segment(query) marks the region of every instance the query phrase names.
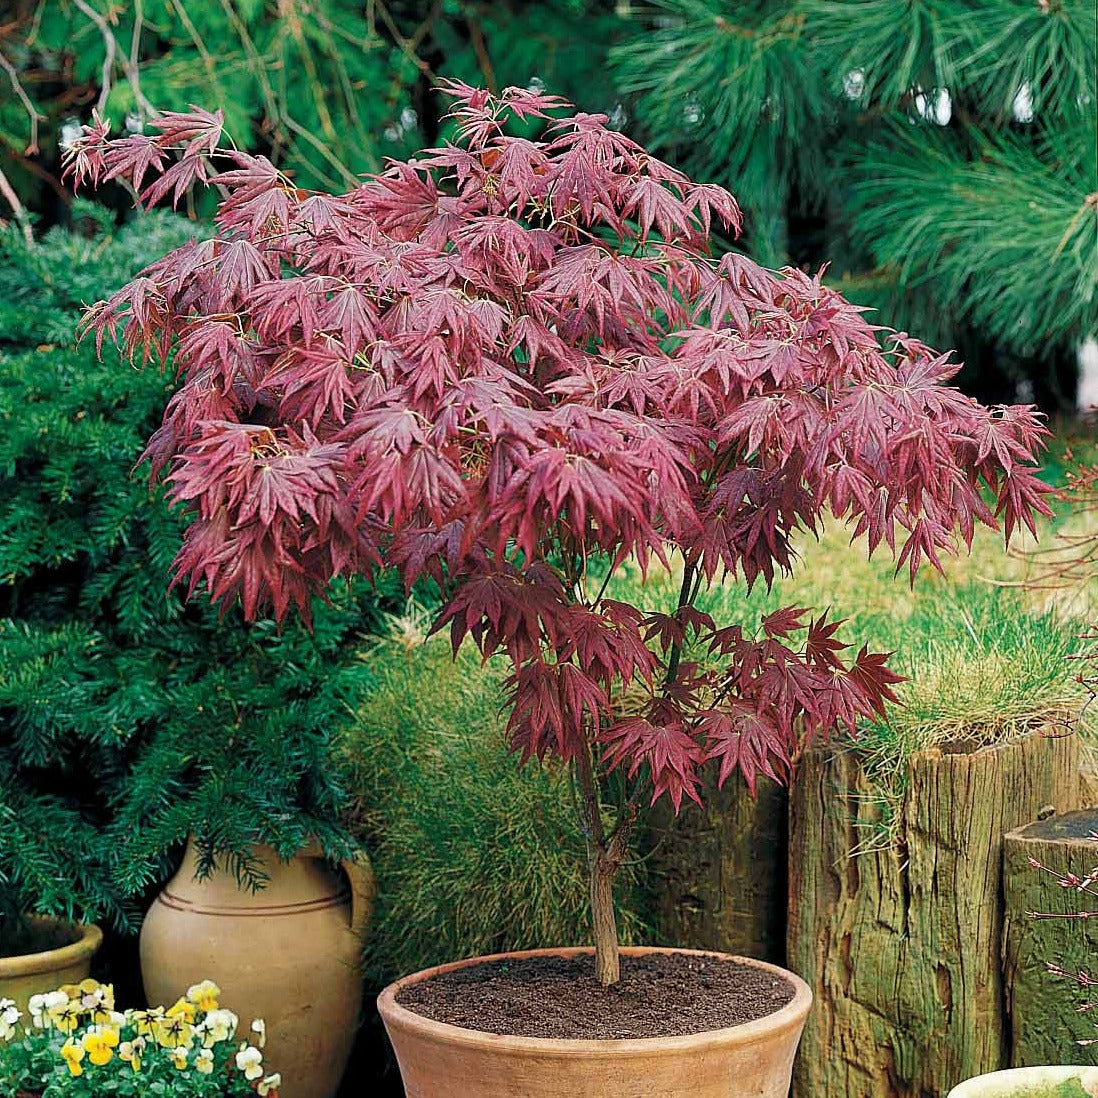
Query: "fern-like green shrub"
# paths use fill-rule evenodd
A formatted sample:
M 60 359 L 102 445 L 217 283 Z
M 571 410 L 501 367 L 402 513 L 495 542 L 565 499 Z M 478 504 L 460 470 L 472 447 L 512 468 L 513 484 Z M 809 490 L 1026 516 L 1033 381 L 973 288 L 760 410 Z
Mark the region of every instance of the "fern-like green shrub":
M 356 719 L 343 735 L 339 751 L 355 806 L 356 830 L 368 848 L 379 881 L 378 912 L 367 946 L 366 967 L 370 978 L 380 983 L 400 974 L 458 958 L 507 950 L 581 943 L 590 938 L 583 837 L 577 829 L 567 769 L 549 762 L 517 767 L 507 745 L 501 715 L 503 670 L 495 661 L 482 666 L 478 655 L 466 645 L 453 660 L 448 641 L 440 636 L 424 642 L 420 623 L 405 617 L 367 652 L 372 682 Z M 623 938 L 634 941 L 643 932 L 643 893 L 637 867 L 626 867 L 619 885 Z
M 72 343 L 80 303 L 111 291 L 147 262 L 194 234 L 196 226 L 172 215 L 151 213 L 115 231 L 108 215 L 86 204 L 76 211 L 83 232 L 52 231 L 31 248 L 12 229 L 0 237 L 0 916 L 20 910 L 102 919 L 133 928 L 139 906 L 134 899 L 169 875 L 178 844 L 190 831 L 249 879 L 248 846 L 258 840 L 290 853 L 313 834 L 334 854 L 353 843 L 342 824 L 344 796 L 330 762 L 331 740 L 360 699 L 367 671 L 357 657 L 364 635 L 376 626 L 379 595 L 364 588 L 335 588 L 329 606 L 318 606 L 314 631 L 243 620 L 164 590 L 182 525 L 135 465 L 163 407 L 169 376 L 98 362 L 93 344 Z

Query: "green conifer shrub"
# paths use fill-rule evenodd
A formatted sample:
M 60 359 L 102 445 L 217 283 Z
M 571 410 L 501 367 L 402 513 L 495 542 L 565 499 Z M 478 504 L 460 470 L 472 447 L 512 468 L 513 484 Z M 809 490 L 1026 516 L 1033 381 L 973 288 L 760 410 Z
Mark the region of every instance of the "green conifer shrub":
M 456 0 L 429 4 L 414 0 L 364 4 L 359 0 L 265 3 L 260 0 L 211 0 L 205 3 L 147 0 L 140 4 L 89 0 L 43 3 L 38 0 L 14 0 L 14 9 L 0 29 L 0 127 L 0 168 L 31 210 L 44 210 L 52 197 L 67 201 L 59 183 L 60 143 L 67 122 L 88 122 L 93 106 L 110 118 L 116 131 L 146 124 L 154 111 L 184 110 L 194 102 L 220 105 L 238 142 L 268 154 L 303 187 L 346 188 L 360 172 L 379 170 L 386 156 L 401 157 L 435 139 L 443 105 L 431 86 L 439 73 L 502 86 L 534 80 L 601 108 L 616 97 L 605 62 L 606 49 L 624 24 L 614 0 L 543 0 L 536 4 Z M 20 92 L 7 95 L 10 65 Z M 9 212 L 0 196 L 0 217 Z
M 180 542 L 181 524 L 136 464 L 149 431 L 158 424 L 169 380 L 163 374 L 98 363 L 93 342 L 75 347 L 72 336 L 81 303 L 113 289 L 155 256 L 195 234 L 194 224 L 156 212 L 114 231 L 108 215 L 84 202 L 76 210 L 83 233 L 53 230 L 31 249 L 13 228 L 0 237 L 0 908 L 104 919 L 132 928 L 139 893 L 164 879 L 187 832 L 226 856 L 245 880 L 250 879 L 249 843 L 268 842 L 288 854 L 313 834 L 334 854 L 353 843 L 341 822 L 344 796 L 329 754 L 333 736 L 357 703 L 368 674 L 357 655 L 363 636 L 376 625 L 379 596 L 364 588 L 335 587 L 329 608 L 318 604 L 314 631 L 262 621 L 246 625 L 237 611 L 224 615 L 164 590 L 164 576 Z
M 1044 406 L 1071 405 L 1077 344 L 1098 332 L 1098 117 L 1098 28 L 1093 0 L 836 0 L 748 0 L 635 0 L 629 6 L 630 30 L 611 52 L 615 80 L 648 143 L 683 167 L 731 186 L 745 208 L 749 252 L 766 265 L 793 263 L 811 268 L 832 259 L 828 280 L 858 304 L 879 309 L 889 323 L 958 349 L 968 365 L 961 384 L 996 399 L 1027 378 Z

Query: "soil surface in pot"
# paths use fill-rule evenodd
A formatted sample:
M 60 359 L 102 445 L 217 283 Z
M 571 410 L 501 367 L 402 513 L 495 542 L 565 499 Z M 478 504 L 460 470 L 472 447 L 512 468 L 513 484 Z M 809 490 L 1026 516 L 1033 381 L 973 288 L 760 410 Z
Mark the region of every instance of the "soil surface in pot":
M 0 922 L 0 958 L 11 958 L 55 950 L 73 944 L 81 938 L 80 930 L 69 924 L 28 920 L 17 920 L 13 923 Z
M 714 958 L 677 953 L 621 957 L 621 982 L 605 989 L 595 981 L 592 956 L 562 957 L 544 956 L 466 966 L 404 987 L 396 1000 L 406 1009 L 439 1022 L 502 1035 L 562 1039 L 635 1039 L 690 1035 L 737 1025 L 772 1014 L 795 998 L 793 985 L 765 970 Z

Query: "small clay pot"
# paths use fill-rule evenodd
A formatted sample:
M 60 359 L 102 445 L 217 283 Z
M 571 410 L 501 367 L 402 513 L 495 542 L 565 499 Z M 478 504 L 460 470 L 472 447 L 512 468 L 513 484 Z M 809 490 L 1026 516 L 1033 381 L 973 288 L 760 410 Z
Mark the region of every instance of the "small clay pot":
M 28 916 L 28 921 L 42 931 L 44 938 L 67 940 L 67 944 L 36 952 L 6 957 L 0 955 L 0 999 L 7 998 L 14 1000 L 19 1009 L 25 1013 L 30 996 L 54 990 L 63 984 L 75 984 L 88 977 L 92 958 L 102 943 L 103 936 L 99 927 L 93 924 L 75 924 L 63 920 L 39 916 Z
M 994 1072 L 970 1079 L 960 1084 L 949 1092 L 948 1098 L 1098 1098 L 1098 1068 L 1083 1066 L 1039 1066 L 1018 1068 Z
M 795 974 L 759 961 L 710 952 L 629 947 L 622 950 L 624 956 L 642 956 L 654 953 L 689 953 L 751 965 L 784 978 L 795 987 L 792 1001 L 770 1015 L 738 1026 L 686 1036 L 621 1040 L 570 1040 L 508 1036 L 461 1028 L 431 1020 L 401 1006 L 397 1001 L 401 988 L 449 971 L 491 961 L 549 955 L 569 957 L 593 951 L 579 948 L 527 951 L 466 960 L 422 971 L 391 984 L 379 995 L 378 1008 L 395 1051 L 408 1098 L 632 1098 L 787 1098 L 795 1053 L 813 997 L 807 985 Z

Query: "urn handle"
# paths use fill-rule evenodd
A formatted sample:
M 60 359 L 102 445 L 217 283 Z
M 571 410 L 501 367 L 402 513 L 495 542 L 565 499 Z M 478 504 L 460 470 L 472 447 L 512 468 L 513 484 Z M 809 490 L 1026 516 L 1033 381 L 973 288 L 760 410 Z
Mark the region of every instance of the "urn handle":
M 350 930 L 360 942 L 364 939 L 371 918 L 376 892 L 376 880 L 369 857 L 364 850 L 357 850 L 349 856 L 338 861 L 347 879 L 350 888 L 352 908 Z M 331 863 L 333 859 L 327 857 L 319 843 L 314 838 L 299 852 L 301 856 Z
M 340 864 L 348 880 L 351 889 L 352 909 L 350 929 L 358 940 L 364 940 L 371 916 L 376 892 L 376 882 L 371 862 L 364 851 L 357 851 L 349 857 L 341 860 Z

